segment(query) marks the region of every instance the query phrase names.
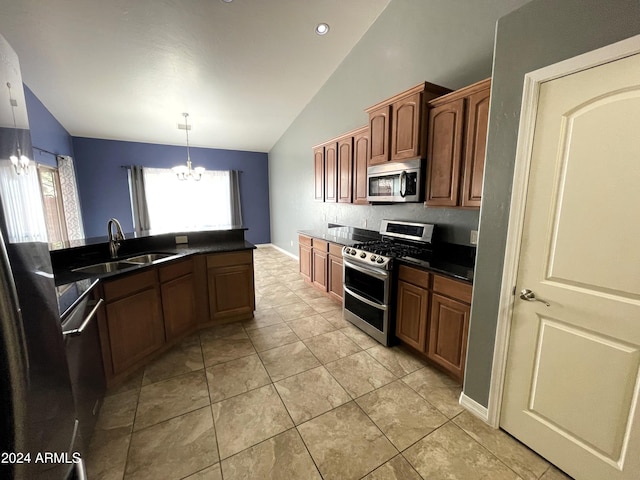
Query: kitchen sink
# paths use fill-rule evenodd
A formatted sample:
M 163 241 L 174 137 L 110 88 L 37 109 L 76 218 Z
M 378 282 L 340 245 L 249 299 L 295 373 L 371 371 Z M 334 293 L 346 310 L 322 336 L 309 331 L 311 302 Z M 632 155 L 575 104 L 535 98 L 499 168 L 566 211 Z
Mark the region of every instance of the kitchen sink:
M 150 253 L 146 254 L 140 255 L 128 258 L 123 261 L 138 264 L 145 264 L 170 257 L 175 256 L 175 254 L 163 253 Z
M 86 273 L 101 274 L 110 273 L 133 267 L 139 265 L 139 263 L 130 262 L 126 261 L 112 261 L 110 262 L 106 262 L 73 269 L 71 270 L 75 272 Z

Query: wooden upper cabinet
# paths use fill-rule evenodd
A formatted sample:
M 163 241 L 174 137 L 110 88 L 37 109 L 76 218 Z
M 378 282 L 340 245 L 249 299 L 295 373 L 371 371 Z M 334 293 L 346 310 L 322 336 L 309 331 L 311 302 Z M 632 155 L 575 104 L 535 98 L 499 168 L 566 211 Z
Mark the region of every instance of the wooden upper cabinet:
M 370 149 L 370 154 L 368 164 L 371 165 L 386 163 L 390 158 L 389 150 L 390 136 L 390 127 L 391 105 L 384 105 L 369 112 Z
M 426 206 L 463 207 L 479 208 L 481 201 L 489 107 L 490 85 L 492 80 L 488 79 L 430 101 L 427 157 L 427 197 Z
M 337 181 L 337 190 L 338 196 L 337 201 L 343 203 L 352 203 L 353 181 L 353 137 L 349 135 L 339 139 L 337 145 L 338 156 Z
M 338 156 L 337 143 L 335 142 L 324 145 L 325 176 L 325 202 L 337 202 L 337 171 L 338 163 L 337 165 Z
M 368 127 L 364 127 L 353 133 L 353 161 L 354 167 L 353 190 L 353 204 L 367 204 L 367 170 L 370 146 L 369 135 L 369 131 Z
M 427 196 L 426 205 L 431 206 L 456 206 L 458 202 L 460 175 L 462 157 L 464 118 L 464 99 L 460 99 L 429 110 L 429 130 L 428 134 L 429 142 L 427 168 Z
M 314 200 L 319 201 L 324 201 L 324 197 L 325 191 L 324 186 L 325 182 L 324 151 L 324 146 L 315 147 L 313 151 L 314 157 Z
M 395 96 L 365 110 L 369 115 L 370 139 L 370 150 L 369 165 L 381 164 L 391 161 L 403 161 L 416 158 L 423 158 L 426 154 L 426 102 L 452 91 L 449 89 L 426 82 L 424 82 Z
M 489 85 L 484 89 L 469 96 L 467 108 L 467 127 L 464 166 L 464 175 L 462 195 L 462 206 L 469 207 L 480 207 L 482 192 L 484 167 L 486 151 L 486 144 L 488 125 L 488 119 L 490 99 L 490 90 Z
M 391 126 L 391 159 L 398 160 L 412 159 L 418 157 L 423 157 L 422 148 L 424 143 L 421 138 L 421 125 L 422 127 L 421 115 L 422 111 L 421 104 L 422 93 L 420 92 L 408 96 L 396 102 L 392 106 L 392 110 L 393 114 Z

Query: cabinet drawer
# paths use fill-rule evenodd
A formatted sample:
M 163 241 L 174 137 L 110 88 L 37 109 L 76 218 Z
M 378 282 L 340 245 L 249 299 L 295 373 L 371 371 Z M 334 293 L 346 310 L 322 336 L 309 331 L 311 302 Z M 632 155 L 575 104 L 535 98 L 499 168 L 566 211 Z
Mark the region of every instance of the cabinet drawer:
M 159 268 L 159 274 L 160 282 L 166 282 L 179 277 L 192 273 L 193 269 L 193 264 L 192 259 L 188 259 L 179 262 L 173 263 L 169 265 L 165 266 Z
M 331 243 L 329 243 L 329 253 L 334 256 L 342 258 L 342 245 Z
M 399 270 L 399 279 L 420 287 L 429 288 L 429 283 L 430 273 L 425 271 L 409 267 L 404 265 L 400 265 Z
M 140 273 L 129 275 L 123 278 L 103 283 L 105 301 L 108 302 L 131 294 L 142 290 L 150 288 L 155 286 L 157 282 L 157 269 L 151 269 Z
M 207 267 L 216 267 L 231 266 L 243 264 L 252 264 L 252 251 L 250 250 L 244 251 L 227 253 L 213 254 L 207 256 Z
M 471 303 L 472 295 L 472 285 L 458 281 L 445 277 L 434 275 L 433 287 L 433 291 L 450 297 L 469 304 Z
M 312 245 L 314 249 L 320 251 L 324 252 L 328 252 L 329 251 L 328 246 L 329 246 L 329 242 L 322 240 L 314 238 L 312 240 Z
M 299 244 L 303 245 L 310 246 L 312 245 L 312 241 L 311 237 L 306 236 L 302 235 L 299 235 Z

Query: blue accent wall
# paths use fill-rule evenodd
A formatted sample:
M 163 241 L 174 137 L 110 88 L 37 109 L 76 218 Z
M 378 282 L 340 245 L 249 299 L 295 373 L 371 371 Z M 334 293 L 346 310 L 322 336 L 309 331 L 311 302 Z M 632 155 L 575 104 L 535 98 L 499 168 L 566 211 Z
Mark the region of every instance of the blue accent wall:
M 186 146 L 176 146 L 87 138 L 73 137 L 73 149 L 75 156 L 80 199 L 83 209 L 83 218 L 86 237 L 105 236 L 108 218 L 117 217 L 126 233 L 134 230 L 131 209 L 127 170 L 121 166 L 136 165 L 157 168 L 170 168 L 178 164 L 186 163 Z M 266 153 L 200 148 L 191 147 L 190 151 L 193 164 L 211 170 L 240 170 L 240 189 L 244 227 L 248 228 L 246 239 L 253 243 L 270 243 L 269 187 L 268 182 L 268 157 Z M 201 208 L 200 206 L 185 204 L 185 208 Z
M 38 149 L 43 149 L 56 154 L 74 156 L 72 138 L 66 130 L 56 119 L 26 85 L 24 85 L 25 100 L 28 114 L 32 143 L 34 150 L 34 160 L 39 163 L 54 167 L 58 166 L 55 155 L 39 151 Z

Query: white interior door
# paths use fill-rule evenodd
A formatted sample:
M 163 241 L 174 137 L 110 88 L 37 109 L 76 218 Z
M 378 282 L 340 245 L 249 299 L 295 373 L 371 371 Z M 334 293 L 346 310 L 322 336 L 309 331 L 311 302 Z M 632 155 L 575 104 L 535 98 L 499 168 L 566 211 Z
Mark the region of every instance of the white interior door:
M 543 83 L 540 87 L 530 169 L 507 362 L 500 426 L 577 479 L 640 479 L 640 414 L 638 406 L 640 359 L 640 53 Z M 518 298 L 522 289 L 530 289 L 536 297 L 550 304 Z

